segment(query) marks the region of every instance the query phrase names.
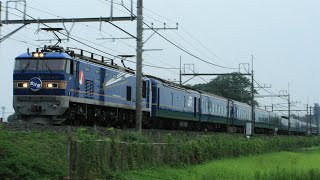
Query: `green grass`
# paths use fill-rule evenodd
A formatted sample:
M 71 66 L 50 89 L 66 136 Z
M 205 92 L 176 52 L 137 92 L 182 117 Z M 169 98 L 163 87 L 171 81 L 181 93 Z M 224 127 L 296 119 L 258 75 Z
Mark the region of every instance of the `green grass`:
M 119 179 L 246 179 L 244 180 L 251 179 L 320 179 L 320 148 L 316 148 L 308 151 L 292 152 L 286 152 L 270 153 L 262 155 L 219 160 L 200 165 L 183 168 L 160 168 L 151 170 L 135 171 L 119 174 L 114 178 Z
M 67 143 L 66 136 L 62 133 L 27 131 L 19 131 L 5 130 L 0 127 L 0 179 L 50 179 L 60 179 L 67 174 Z
M 267 154 L 263 156 L 251 156 L 249 160 L 245 156 L 274 152 L 287 151 L 320 145 L 320 137 L 280 136 L 276 137 L 258 136 L 248 139 L 238 135 L 222 134 L 205 134 L 199 135 L 188 132 L 175 134 L 168 133 L 158 134 L 145 134 L 141 136 L 134 132 L 118 131 L 111 129 L 105 131 L 109 135 L 105 136 L 98 132 L 90 132 L 84 128 L 80 128 L 73 132 L 71 151 L 72 177 L 83 179 L 107 179 L 113 177 L 123 179 L 209 179 L 233 178 L 256 179 L 262 177 L 270 177 L 283 175 L 282 171 L 291 176 L 305 176 L 304 172 L 313 177 L 320 177 L 316 166 L 307 166 L 306 170 L 293 164 L 302 164 L 298 158 L 306 153 L 300 152 L 277 154 Z M 0 179 L 60 179 L 67 176 L 67 133 L 61 132 L 34 130 L 14 130 L 3 128 L 0 123 Z M 294 171 L 283 169 L 285 160 L 300 171 Z M 198 164 L 215 160 L 211 163 L 179 169 L 188 165 Z M 320 162 L 316 157 L 310 157 L 306 164 L 311 165 L 308 161 Z M 263 158 L 268 156 L 276 156 L 265 161 Z M 312 151 L 310 155 L 320 151 L 317 149 Z M 288 159 L 276 162 L 277 158 Z M 165 144 L 153 144 L 153 142 L 160 142 Z M 222 158 L 234 158 L 243 157 L 229 160 Z M 276 171 L 277 167 L 278 162 L 280 171 Z M 162 168 L 168 166 L 177 168 Z M 271 163 L 273 168 L 269 168 Z M 98 139 L 103 141 L 94 141 Z

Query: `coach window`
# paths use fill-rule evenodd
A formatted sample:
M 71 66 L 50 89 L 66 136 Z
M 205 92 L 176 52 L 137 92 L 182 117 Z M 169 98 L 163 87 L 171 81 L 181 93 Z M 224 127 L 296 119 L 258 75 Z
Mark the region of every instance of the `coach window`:
M 142 98 L 146 98 L 147 90 L 147 85 L 146 81 L 143 81 L 142 84 Z
M 131 86 L 127 86 L 127 101 L 131 101 L 131 94 L 132 94 L 131 90 Z
M 159 109 L 160 105 L 160 88 L 158 88 L 157 93 L 158 97 L 157 95 L 157 106 Z
M 171 93 L 171 104 L 173 107 L 174 102 L 173 104 L 174 98 L 173 97 L 173 93 Z
M 205 112 L 207 112 L 208 108 L 208 104 L 206 100 L 204 103 Z
M 186 97 L 184 95 L 184 107 L 186 107 Z

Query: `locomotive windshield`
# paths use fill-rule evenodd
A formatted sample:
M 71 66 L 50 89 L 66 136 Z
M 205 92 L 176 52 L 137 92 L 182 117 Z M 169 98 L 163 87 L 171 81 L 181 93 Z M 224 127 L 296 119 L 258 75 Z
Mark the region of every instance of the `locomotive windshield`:
M 33 59 L 17 59 L 15 65 L 15 70 L 30 71 L 34 71 L 39 70 L 43 71 L 44 70 L 51 71 L 55 71 L 59 70 L 60 71 L 65 70 L 66 64 L 66 60 L 64 59 L 39 59 L 41 60 Z

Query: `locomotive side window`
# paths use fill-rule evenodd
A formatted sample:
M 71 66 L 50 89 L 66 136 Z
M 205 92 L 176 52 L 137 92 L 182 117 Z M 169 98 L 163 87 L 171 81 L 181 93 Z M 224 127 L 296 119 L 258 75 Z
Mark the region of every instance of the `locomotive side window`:
M 85 67 L 85 71 L 88 72 L 90 71 L 90 68 L 89 67 Z
M 131 91 L 131 86 L 127 86 L 127 101 L 131 101 L 132 97 L 131 96 L 132 92 Z
M 66 66 L 66 73 L 69 74 L 70 74 L 70 61 L 68 59 Z
M 73 76 L 74 72 L 74 61 L 72 60 L 70 60 L 70 74 L 72 74 Z
M 67 73 L 72 75 L 74 71 L 74 64 L 72 60 L 67 60 L 66 70 L 66 74 Z

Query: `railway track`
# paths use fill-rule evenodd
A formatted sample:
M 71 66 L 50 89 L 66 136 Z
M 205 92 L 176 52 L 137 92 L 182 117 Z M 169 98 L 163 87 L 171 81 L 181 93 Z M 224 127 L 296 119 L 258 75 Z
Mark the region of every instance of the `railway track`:
M 3 122 L 1 123 L 0 124 L 0 129 L 3 128 L 8 130 L 19 131 L 31 132 L 36 131 L 45 132 L 49 132 L 68 133 L 69 126 L 70 128 L 72 132 L 76 132 L 79 129 L 86 129 L 88 133 L 98 133 L 104 136 L 111 136 L 112 134 L 111 129 L 107 127 L 93 126 L 95 127 L 89 126 L 70 126 L 63 125 L 59 126 L 45 125 L 35 124 L 23 122 Z M 153 129 L 143 129 L 142 132 L 144 136 L 149 136 L 154 138 L 152 139 L 161 139 L 160 137 L 164 135 L 179 136 L 179 137 L 184 136 L 190 137 L 202 135 L 213 135 L 217 132 L 192 131 L 180 130 L 175 130 Z M 136 130 L 131 128 L 125 129 L 121 129 L 113 128 L 115 133 L 118 134 L 123 134 L 133 132 Z

